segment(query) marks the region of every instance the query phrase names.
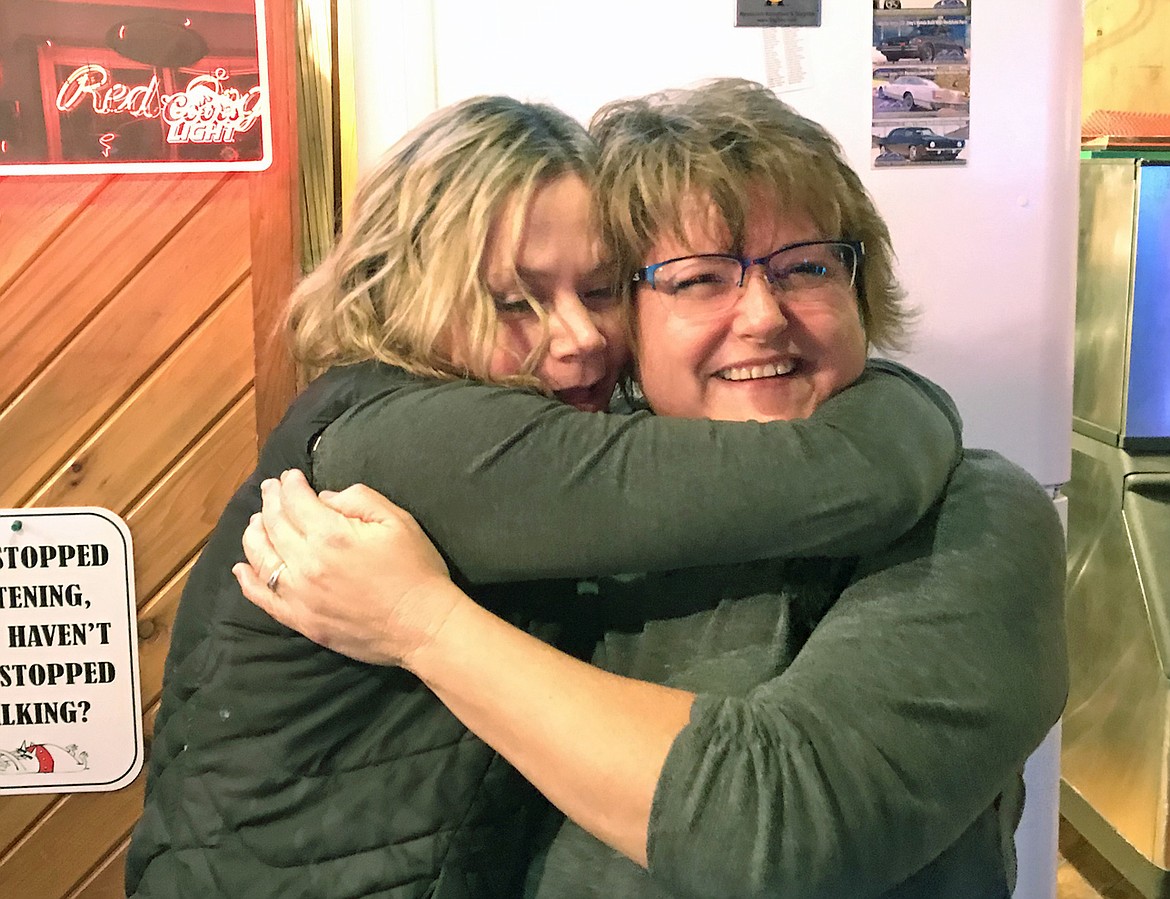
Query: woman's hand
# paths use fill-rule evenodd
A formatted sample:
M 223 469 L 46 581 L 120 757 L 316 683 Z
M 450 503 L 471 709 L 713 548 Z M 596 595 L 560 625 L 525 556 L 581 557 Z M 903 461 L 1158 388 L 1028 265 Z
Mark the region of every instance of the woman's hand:
M 360 484 L 338 493 L 324 492 L 318 497 L 300 471 L 292 470 L 262 483 L 263 512 L 253 516 L 241 540 L 249 564 L 238 564 L 232 569 L 246 597 L 275 619 L 329 649 L 368 663 L 409 666 L 412 654 L 432 641 L 455 605 L 470 601 L 450 580 L 445 562 L 412 517 L 380 494 Z M 269 579 L 280 569 L 273 590 Z
M 278 620 L 324 646 L 366 662 L 401 665 L 412 671 L 464 724 L 505 757 L 558 807 L 599 838 L 645 867 L 650 808 L 667 752 L 691 716 L 692 693 L 612 675 L 564 654 L 479 607 L 449 580 L 444 562 L 410 515 L 364 485 L 317 496 L 299 471 L 262 483 L 263 512 L 253 517 L 242 539 L 248 562 L 232 568 L 247 598 Z M 274 591 L 267 584 L 279 568 Z

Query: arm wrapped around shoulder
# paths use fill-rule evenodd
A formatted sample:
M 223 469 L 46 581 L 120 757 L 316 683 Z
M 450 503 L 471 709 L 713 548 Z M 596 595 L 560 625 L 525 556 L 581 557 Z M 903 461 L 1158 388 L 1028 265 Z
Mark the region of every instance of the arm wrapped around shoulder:
M 420 381 L 355 406 L 325 431 L 315 454 L 315 487 L 338 490 L 363 482 L 410 512 L 442 550 L 453 570 L 469 581 L 483 583 L 652 571 L 780 557 L 851 556 L 883 547 L 908 530 L 937 499 L 960 455 L 961 425 L 952 401 L 940 387 L 893 363 L 873 359 L 859 381 L 825 401 L 810 418 L 790 421 L 736 422 L 584 413 L 532 392 L 459 382 L 435 384 Z
M 1010 832 L 982 840 L 961 839 L 977 823 L 993 818 L 998 798 L 1060 715 L 1068 689 L 1063 617 L 1064 541 L 1051 499 L 1025 472 L 993 453 L 968 450 L 939 505 L 892 548 L 864 559 L 849 586 L 823 618 L 789 669 L 742 700 L 699 695 L 689 724 L 675 741 L 660 778 L 651 815 L 648 864 L 655 879 L 684 896 L 800 896 L 805 898 L 881 896 L 930 864 L 948 864 L 951 878 L 999 882 L 1009 892 Z

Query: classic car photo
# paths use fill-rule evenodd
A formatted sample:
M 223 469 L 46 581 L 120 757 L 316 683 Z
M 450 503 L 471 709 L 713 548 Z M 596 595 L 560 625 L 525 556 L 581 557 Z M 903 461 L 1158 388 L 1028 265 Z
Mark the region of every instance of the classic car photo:
M 926 63 L 939 59 L 954 59 L 961 60 L 965 58 L 964 40 L 954 35 L 945 25 L 919 25 L 912 33 L 883 37 L 876 45 L 876 50 L 891 62 L 907 59 L 918 59 Z
M 878 139 L 879 151 L 883 156 L 889 154 L 916 162 L 928 160 L 956 160 L 965 145 L 965 140 L 939 135 L 928 127 L 914 126 L 893 128 L 885 137 Z
M 937 110 L 945 108 L 959 108 L 968 104 L 968 97 L 959 91 L 942 87 L 934 81 L 924 77 L 906 74 L 894 78 L 887 82 L 879 82 L 876 88 L 876 97 L 897 103 L 897 108 L 907 112 L 916 109 L 929 110 Z

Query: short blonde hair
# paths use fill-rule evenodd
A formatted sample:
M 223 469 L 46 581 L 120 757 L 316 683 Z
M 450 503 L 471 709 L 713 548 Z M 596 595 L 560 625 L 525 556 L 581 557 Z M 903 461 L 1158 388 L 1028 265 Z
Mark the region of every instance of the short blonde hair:
M 378 359 L 424 376 L 447 378 L 470 376 L 486 380 L 497 321 L 495 306 L 481 276 L 485 250 L 493 224 L 507 207 L 515 212 L 509 233 L 518 240 L 523 215 L 534 192 L 550 180 L 575 173 L 592 186 L 597 162 L 596 146 L 582 125 L 553 107 L 496 96 L 473 98 L 435 112 L 393 146 L 361 181 L 355 193 L 350 221 L 331 252 L 298 286 L 291 298 L 287 318 L 295 357 L 307 378 L 333 366 Z M 465 329 L 458 354 L 453 351 L 452 325 L 458 321 Z
M 628 285 L 634 273 L 649 262 L 645 257 L 660 237 L 669 235 L 686 244 L 686 220 L 696 197 L 709 198 L 722 216 L 736 245 L 742 243 L 751 190 L 762 188 L 784 208 L 804 210 L 826 237 L 861 241 L 866 251 L 858 290 L 859 310 L 869 344 L 895 350 L 905 345 L 910 317 L 893 271 L 893 254 L 888 229 L 856 173 L 847 164 L 837 143 L 821 126 L 793 110 L 762 85 L 739 79 L 719 79 L 691 88 L 606 104 L 595 115 L 589 128 L 601 147 L 598 192 L 603 243 L 614 258 L 621 283 Z

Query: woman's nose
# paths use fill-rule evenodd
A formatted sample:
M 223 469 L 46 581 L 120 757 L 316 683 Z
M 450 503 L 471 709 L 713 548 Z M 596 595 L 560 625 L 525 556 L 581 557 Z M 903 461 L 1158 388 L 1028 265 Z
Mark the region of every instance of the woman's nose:
M 765 271 L 761 265 L 748 269 L 744 279 L 742 291 L 735 308 L 735 323 L 737 330 L 746 335 L 753 336 L 758 334 L 766 336 L 787 326 L 788 320 L 783 311 L 778 291 L 768 280 Z
M 593 316 L 576 295 L 569 297 L 559 298 L 552 308 L 550 316 L 550 354 L 561 357 L 569 357 L 601 352 L 606 347 L 606 340 Z

